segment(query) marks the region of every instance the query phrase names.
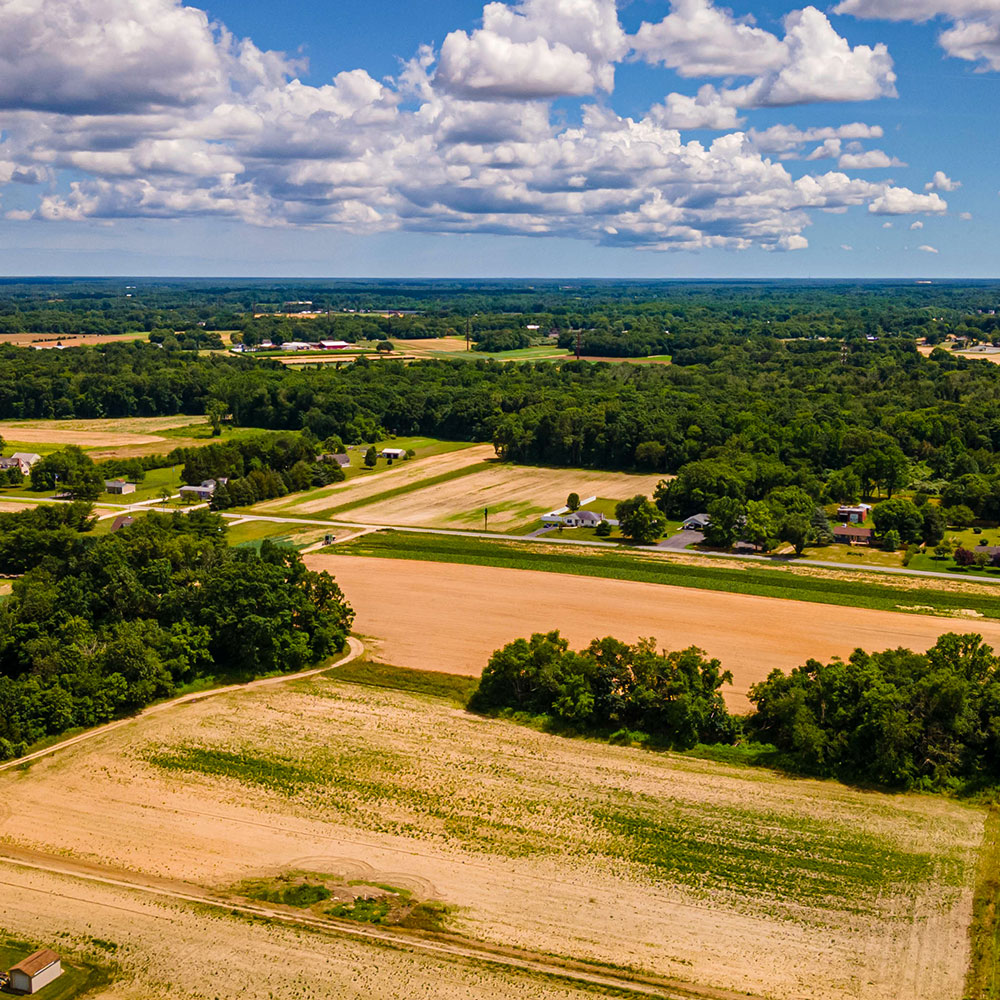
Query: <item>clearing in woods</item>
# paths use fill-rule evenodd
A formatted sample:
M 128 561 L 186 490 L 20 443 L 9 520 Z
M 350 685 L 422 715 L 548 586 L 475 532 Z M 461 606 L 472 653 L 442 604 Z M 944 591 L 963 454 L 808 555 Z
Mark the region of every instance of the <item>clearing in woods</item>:
M 451 939 L 604 963 L 608 973 L 626 967 L 689 985 L 659 996 L 720 997 L 726 991 L 773 1000 L 884 1000 L 952 1000 L 961 995 L 983 811 L 938 796 L 884 795 L 678 756 L 555 737 L 507 722 L 474 717 L 460 708 L 458 685 L 443 678 L 415 693 L 400 690 L 414 674 L 359 662 L 318 678 L 191 703 L 171 713 L 152 715 L 0 776 L 0 801 L 19 803 L 0 823 L 0 854 L 21 863 L 0 862 L 7 931 L 44 940 L 62 932 L 117 941 L 122 970 L 116 997 L 204 997 L 202 977 L 211 971 L 211 995 L 266 998 L 271 990 L 306 997 L 397 995 L 399 981 L 419 982 L 421 997 L 571 996 L 567 985 L 534 979 L 512 985 L 510 972 L 467 961 L 455 964 L 243 919 L 225 910 L 193 908 L 101 882 L 51 873 L 73 867 L 134 884 L 142 879 L 235 903 L 244 882 L 309 871 L 442 904 Z
M 559 629 L 577 649 L 594 638 L 611 635 L 626 641 L 651 635 L 670 650 L 698 645 L 734 672 L 734 684 L 724 690 L 733 710 L 746 711 L 748 688 L 776 668 L 789 670 L 812 657 L 825 661 L 850 654 L 857 646 L 872 651 L 902 646 L 923 651 L 948 631 L 976 631 L 994 648 L 1000 648 L 1000 622 L 983 618 L 970 622 L 948 618 L 671 586 L 667 585 L 494 567 L 316 553 L 305 556 L 308 567 L 331 572 L 347 593 L 356 612 L 355 630 L 373 641 L 380 657 L 399 666 L 478 676 L 494 649 L 533 632 Z

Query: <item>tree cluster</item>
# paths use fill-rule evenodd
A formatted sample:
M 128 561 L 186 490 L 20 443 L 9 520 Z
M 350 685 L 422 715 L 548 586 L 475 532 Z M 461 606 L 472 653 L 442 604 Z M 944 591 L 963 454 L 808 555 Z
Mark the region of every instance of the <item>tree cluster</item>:
M 63 507 L 65 523 L 48 528 L 50 537 L 42 543 L 28 539 L 27 519 L 0 522 L 0 553 L 6 553 L 16 534 L 25 553 L 36 543 L 40 546 L 24 576 L 14 583 L 12 597 L 0 606 L 0 756 L 19 755 L 29 743 L 76 726 L 91 726 L 136 710 L 202 677 L 246 678 L 256 674 L 296 671 L 343 647 L 354 615 L 332 576 L 307 570 L 296 551 L 265 542 L 259 550 L 227 547 L 224 524 L 218 515 L 203 511 L 187 516 L 150 514 L 111 535 L 95 537 L 68 531 L 85 511 Z
M 732 676 L 696 647 L 676 652 L 657 651 L 655 640 L 645 639 L 631 645 L 612 638 L 596 639 L 584 650 L 571 651 L 568 642 L 556 631 L 514 641 L 493 654 L 469 703 L 474 711 L 505 709 L 546 715 L 582 730 L 640 730 L 653 736 L 663 745 L 683 749 L 699 743 L 732 742 L 738 729 L 726 708 L 719 690 Z
M 947 634 L 924 654 L 898 649 L 877 653 L 856 652 L 847 660 L 823 664 L 813 659 L 787 675 L 777 670 L 749 691 L 756 710 L 747 721 L 748 734 L 779 749 L 795 767 L 810 773 L 897 787 L 945 788 L 960 782 L 995 783 L 1000 777 L 1000 660 L 978 635 Z

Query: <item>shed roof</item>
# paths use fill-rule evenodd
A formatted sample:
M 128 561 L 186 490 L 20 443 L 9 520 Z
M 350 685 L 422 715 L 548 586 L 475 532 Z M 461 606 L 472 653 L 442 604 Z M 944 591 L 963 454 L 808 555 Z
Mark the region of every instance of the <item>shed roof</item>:
M 11 973 L 20 972 L 30 977 L 34 976 L 60 959 L 59 955 L 50 949 L 40 949 L 11 968 Z

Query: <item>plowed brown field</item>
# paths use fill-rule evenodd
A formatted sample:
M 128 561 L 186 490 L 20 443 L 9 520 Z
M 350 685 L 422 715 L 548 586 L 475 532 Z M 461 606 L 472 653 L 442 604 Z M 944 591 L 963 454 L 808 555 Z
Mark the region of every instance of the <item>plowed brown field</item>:
M 305 557 L 309 566 L 334 573 L 357 613 L 355 631 L 374 640 L 381 657 L 394 665 L 478 676 L 493 651 L 513 639 L 558 628 L 576 647 L 608 634 L 626 640 L 651 635 L 670 650 L 697 644 L 735 674 L 726 698 L 734 709 L 745 710 L 747 689 L 775 668 L 790 669 L 812 657 L 823 660 L 850 654 L 857 646 L 872 651 L 901 646 L 923 651 L 947 631 L 977 631 L 995 647 L 1000 646 L 1000 621 L 970 621 L 815 604 L 797 601 L 542 572 L 405 560 L 314 554 Z

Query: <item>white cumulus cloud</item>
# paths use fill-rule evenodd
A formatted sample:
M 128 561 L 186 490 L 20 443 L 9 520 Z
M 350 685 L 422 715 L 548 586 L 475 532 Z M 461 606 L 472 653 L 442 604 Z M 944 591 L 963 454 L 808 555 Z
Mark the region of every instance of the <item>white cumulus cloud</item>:
M 930 191 L 937 190 L 947 192 L 952 192 L 961 187 L 961 182 L 952 180 L 945 172 L 939 170 L 935 172 L 932 180 L 925 185 L 925 190 Z
M 933 254 L 938 254 L 939 252 L 936 248 L 930 245 L 925 244 L 921 245 L 917 248 L 920 252 L 923 252 Z
M 483 10 L 483 27 L 470 33 L 460 30 L 449 33 L 442 46 L 436 81 L 450 92 L 469 98 L 545 98 L 589 95 L 598 90 L 612 91 L 614 80 L 614 64 L 628 52 L 625 34 L 619 23 L 614 0 L 522 0 L 519 4 L 488 3 Z

